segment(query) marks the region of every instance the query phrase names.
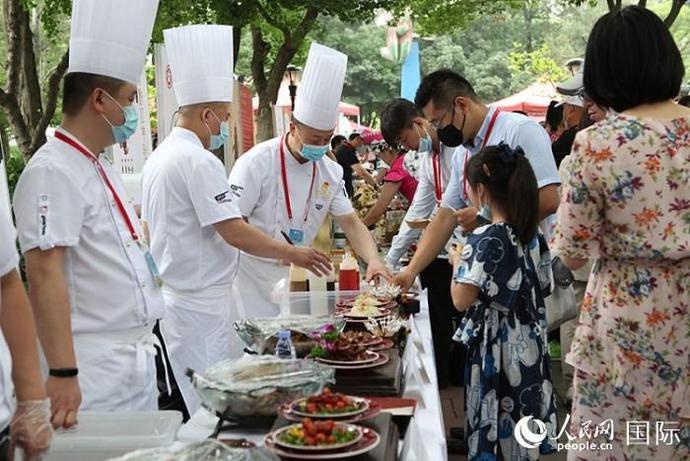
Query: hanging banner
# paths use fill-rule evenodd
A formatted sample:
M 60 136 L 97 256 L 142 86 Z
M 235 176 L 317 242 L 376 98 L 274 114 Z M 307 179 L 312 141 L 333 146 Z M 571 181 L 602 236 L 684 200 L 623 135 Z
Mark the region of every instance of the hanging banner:
M 156 96 L 157 118 L 157 145 L 169 134 L 173 127 L 173 118 L 178 106 L 175 94 L 173 88 L 173 78 L 164 44 L 154 44 L 154 51 L 155 78 Z

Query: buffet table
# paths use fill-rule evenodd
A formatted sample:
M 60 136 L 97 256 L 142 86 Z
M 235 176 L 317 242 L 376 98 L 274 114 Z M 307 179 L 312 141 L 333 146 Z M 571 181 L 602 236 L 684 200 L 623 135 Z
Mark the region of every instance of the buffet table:
M 426 292 L 420 294 L 420 313 L 409 319 L 410 334 L 403 358 L 403 366 L 405 381 L 403 397 L 417 400 L 417 407 L 403 439 L 399 445 L 400 459 L 421 461 L 432 460 L 447 460 L 445 434 L 440 397 L 438 390 Z M 219 420 L 215 415 L 204 409 L 199 409 L 178 432 L 177 437 L 180 442 L 200 440 L 210 436 Z M 245 428 L 221 433 L 221 438 L 244 438 L 260 445 L 262 444 L 266 431 L 246 430 Z

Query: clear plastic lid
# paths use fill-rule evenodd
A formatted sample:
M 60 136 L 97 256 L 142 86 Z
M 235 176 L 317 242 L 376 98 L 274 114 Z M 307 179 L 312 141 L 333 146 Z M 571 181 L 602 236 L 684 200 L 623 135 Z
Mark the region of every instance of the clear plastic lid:
M 228 360 L 220 362 L 212 366 L 202 375 L 194 374 L 195 385 L 202 387 L 209 387 L 225 391 L 240 393 L 255 393 L 263 389 L 288 388 L 308 385 L 314 383 L 334 383 L 334 369 L 309 360 L 291 359 L 283 359 L 268 355 L 258 356 L 246 356 L 238 360 Z
M 291 335 L 291 334 L 290 330 L 281 330 L 280 332 L 279 330 L 278 337 L 279 339 L 286 340 L 290 339 Z

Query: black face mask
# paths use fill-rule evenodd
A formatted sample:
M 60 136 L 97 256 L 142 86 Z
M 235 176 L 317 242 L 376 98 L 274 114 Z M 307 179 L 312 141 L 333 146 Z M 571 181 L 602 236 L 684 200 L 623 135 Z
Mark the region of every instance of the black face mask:
M 444 145 L 450 147 L 455 147 L 460 146 L 463 142 L 463 136 L 462 129 L 464 128 L 466 117 L 463 113 L 463 120 L 462 125 L 460 129 L 454 126 L 454 122 L 455 106 L 453 106 L 451 121 L 448 125 L 444 127 L 437 130 L 437 134 L 440 142 Z

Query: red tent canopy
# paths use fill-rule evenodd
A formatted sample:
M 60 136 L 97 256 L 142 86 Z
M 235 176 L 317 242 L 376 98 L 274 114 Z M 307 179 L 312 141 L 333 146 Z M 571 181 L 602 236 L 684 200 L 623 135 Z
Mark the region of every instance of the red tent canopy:
M 351 121 L 350 123 L 352 128 L 352 132 L 358 132 L 362 137 L 364 144 L 369 145 L 373 142 L 378 141 L 383 141 L 383 137 L 380 131 L 372 129 L 372 128 L 362 125 L 356 123 Z
M 539 121 L 543 120 L 551 100 L 557 99 L 557 94 L 553 85 L 549 84 L 534 83 L 528 88 L 508 97 L 492 103 L 490 105 L 505 111 L 523 111 L 529 116 Z

